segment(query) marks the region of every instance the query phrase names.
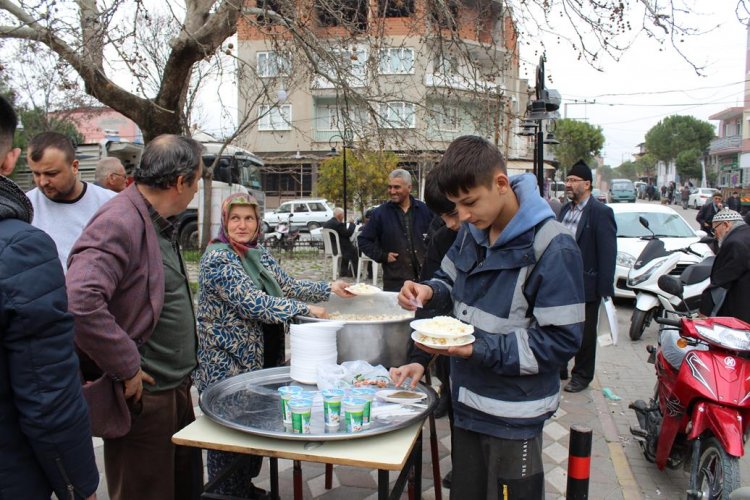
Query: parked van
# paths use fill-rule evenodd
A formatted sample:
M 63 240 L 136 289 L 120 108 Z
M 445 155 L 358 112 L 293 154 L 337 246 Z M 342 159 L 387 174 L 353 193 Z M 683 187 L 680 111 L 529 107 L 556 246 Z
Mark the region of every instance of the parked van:
M 628 202 L 635 203 L 636 199 L 636 190 L 633 182 L 628 179 L 613 179 L 610 184 L 610 203 L 623 202 Z
M 549 188 L 548 196 L 551 198 L 559 198 L 565 195 L 565 183 L 561 181 L 549 181 Z

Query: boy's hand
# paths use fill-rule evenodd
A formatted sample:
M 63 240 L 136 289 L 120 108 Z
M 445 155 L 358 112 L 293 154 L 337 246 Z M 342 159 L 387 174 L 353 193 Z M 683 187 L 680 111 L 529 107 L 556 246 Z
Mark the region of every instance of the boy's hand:
M 430 301 L 433 295 L 433 291 L 431 287 L 410 281 L 406 281 L 403 286 L 398 296 L 398 302 L 401 307 L 409 311 L 413 311 Z
M 390 376 L 395 386 L 400 387 L 407 378 L 411 378 L 411 387 L 414 388 L 420 380 L 424 374 L 424 367 L 418 363 L 412 363 L 396 368 L 390 368 Z
M 415 341 L 415 345 L 420 349 L 431 354 L 443 355 L 450 356 L 460 357 L 466 359 L 470 357 L 473 353 L 473 345 L 471 344 L 466 345 L 462 346 L 452 346 L 446 350 L 442 349 L 436 349 L 432 348 L 420 343 L 416 342 Z

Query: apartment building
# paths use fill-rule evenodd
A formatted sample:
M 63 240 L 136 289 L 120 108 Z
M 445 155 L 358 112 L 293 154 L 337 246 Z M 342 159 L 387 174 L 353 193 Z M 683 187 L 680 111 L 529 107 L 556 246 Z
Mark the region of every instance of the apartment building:
M 750 110 L 742 107 L 731 107 L 710 116 L 708 120 L 719 120 L 717 138 L 712 141 L 709 148 L 709 163 L 708 167 L 717 173 L 716 187 L 739 187 L 745 185 L 750 185 L 750 136 L 743 126 L 746 122 L 742 117 L 747 113 L 750 119 Z
M 313 195 L 318 164 L 346 145 L 349 151 L 394 151 L 399 157 L 400 165 L 411 171 L 420 182 L 453 139 L 464 134 L 478 134 L 497 144 L 508 159 L 527 158 L 532 152 L 527 138 L 515 136 L 519 116 L 523 116 L 528 98 L 527 82 L 520 80 L 517 35 L 511 11 L 498 0 L 257 0 L 256 9 L 238 25 L 238 57 L 242 64 L 238 76 L 238 108 L 250 125 L 238 139 L 241 146 L 254 152 L 264 160 L 263 184 L 269 209 L 288 199 Z

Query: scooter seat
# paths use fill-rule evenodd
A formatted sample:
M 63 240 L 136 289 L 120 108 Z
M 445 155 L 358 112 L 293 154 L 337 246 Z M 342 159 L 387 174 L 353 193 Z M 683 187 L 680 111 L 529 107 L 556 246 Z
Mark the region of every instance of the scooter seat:
M 692 285 L 706 280 L 710 275 L 715 257 L 711 256 L 702 261 L 702 262 L 691 265 L 685 268 L 680 277 L 681 282 L 685 285 Z

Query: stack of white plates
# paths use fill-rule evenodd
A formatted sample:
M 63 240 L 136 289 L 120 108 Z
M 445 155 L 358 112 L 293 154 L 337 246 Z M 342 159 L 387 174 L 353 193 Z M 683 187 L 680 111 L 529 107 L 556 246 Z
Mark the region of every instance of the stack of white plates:
M 290 325 L 291 352 L 290 375 L 293 380 L 306 384 L 317 384 L 317 368 L 319 364 L 330 364 L 335 365 L 337 361 L 337 350 L 336 337 L 337 331 L 343 327 L 343 322 L 328 321 L 316 323 L 294 324 Z

